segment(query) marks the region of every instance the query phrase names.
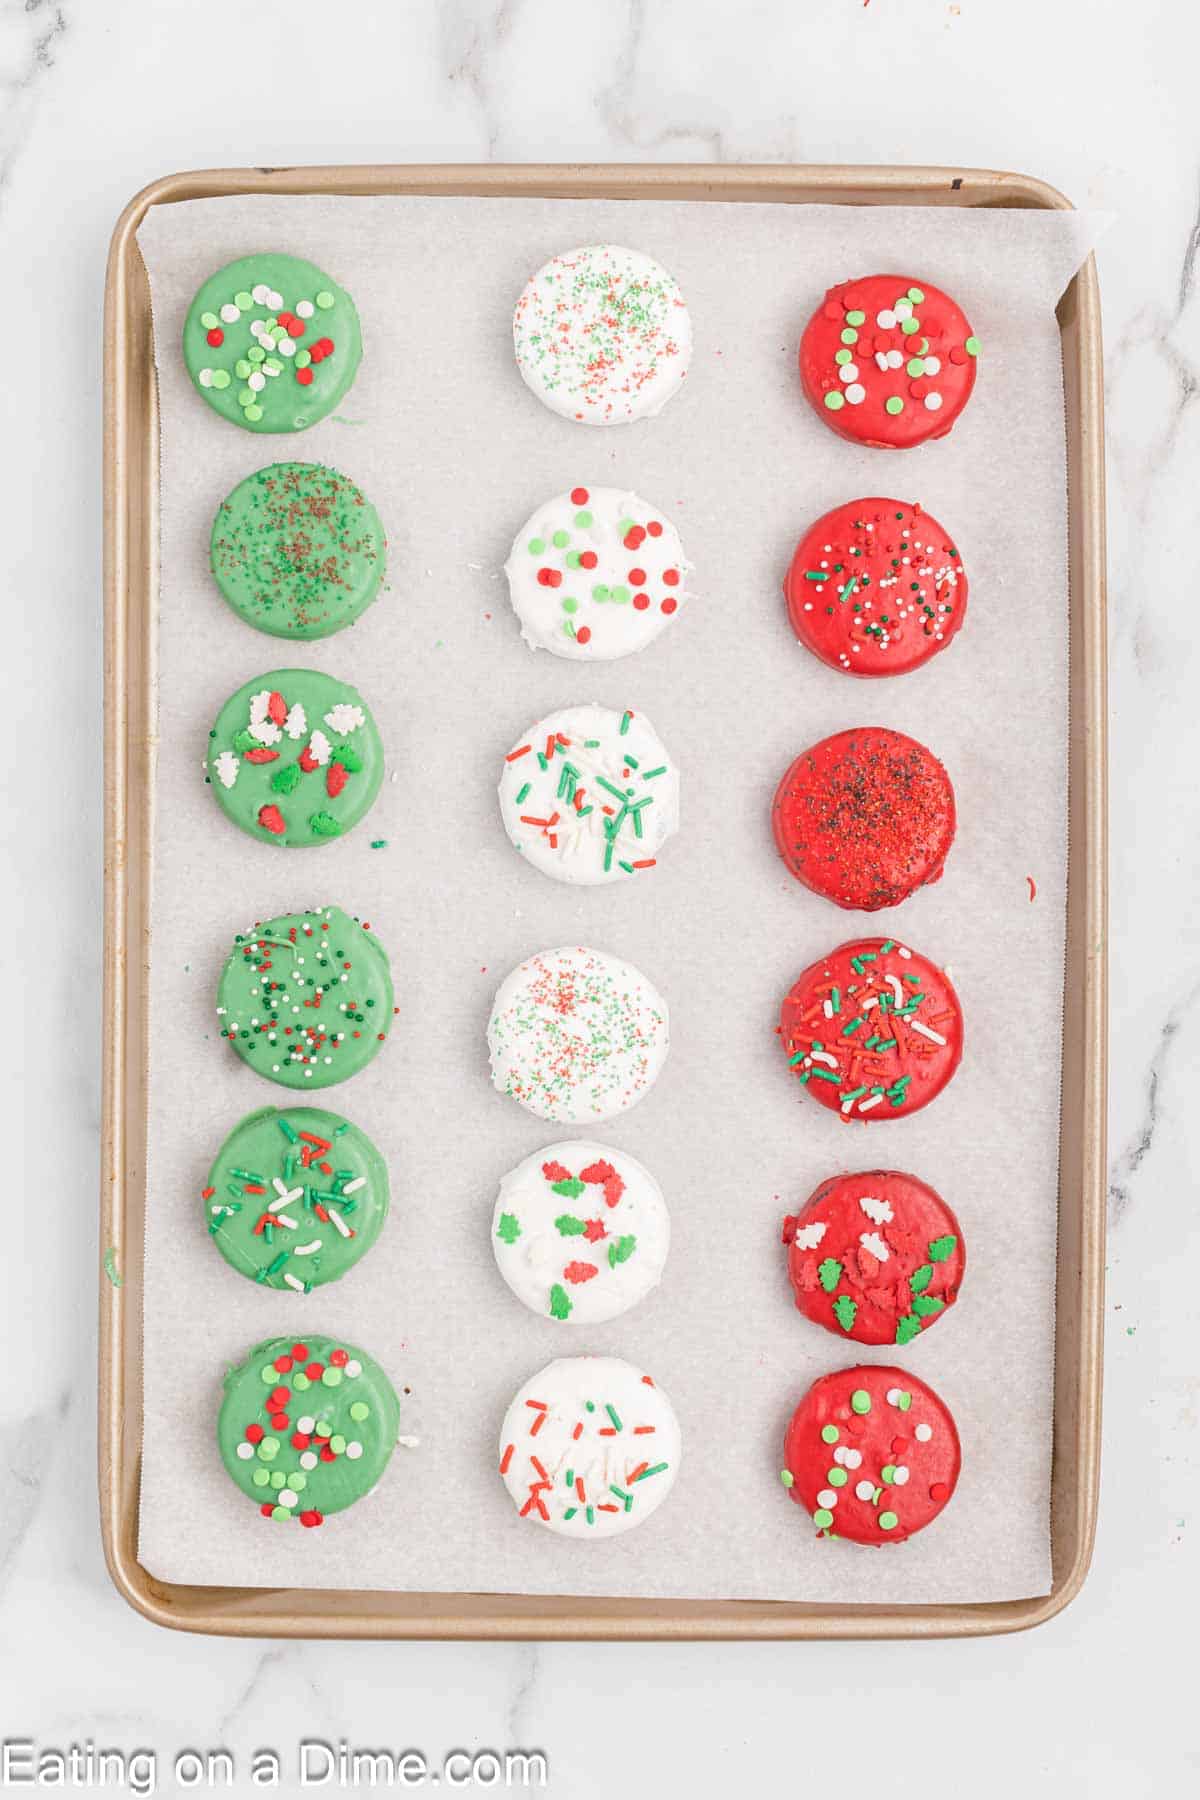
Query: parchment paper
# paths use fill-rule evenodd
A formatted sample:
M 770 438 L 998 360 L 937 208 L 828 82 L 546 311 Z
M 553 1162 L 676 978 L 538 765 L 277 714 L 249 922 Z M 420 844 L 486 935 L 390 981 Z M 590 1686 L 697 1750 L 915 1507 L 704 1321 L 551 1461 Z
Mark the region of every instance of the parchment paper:
M 1067 591 L 1063 395 L 1054 304 L 1096 232 L 1079 214 L 633 202 L 247 197 L 154 208 L 139 235 L 152 280 L 162 412 L 162 532 L 141 1558 L 156 1577 L 187 1582 L 863 1601 L 987 1601 L 1045 1593 L 1050 1583 L 1048 1509 L 1065 853 Z M 214 986 L 234 934 L 259 917 L 329 901 L 367 918 L 390 953 L 401 1015 L 385 1051 L 353 1081 L 313 1097 L 361 1123 L 390 1160 L 394 1212 L 378 1246 L 347 1278 L 301 1302 L 239 1280 L 206 1241 L 199 1195 L 212 1155 L 243 1113 L 294 1098 L 239 1063 L 216 1036 Z M 490 1088 L 483 1034 L 495 986 L 518 959 L 571 940 L 632 959 L 670 1000 L 673 1044 L 663 1077 L 639 1107 L 597 1134 L 645 1160 L 667 1191 L 674 1240 L 663 1286 L 630 1314 L 588 1333 L 538 1319 L 515 1302 L 495 1269 L 488 1231 L 499 1176 L 557 1134 Z M 213 1435 L 223 1370 L 262 1337 L 289 1331 L 342 1334 L 378 1358 L 402 1391 L 404 1447 L 373 1496 L 315 1532 L 266 1525 L 223 1473 Z M 815 1106 L 785 1071 L 774 1032 L 782 992 L 825 948 L 874 930 L 898 936 L 951 968 L 966 1014 L 966 1060 L 946 1094 L 919 1116 L 858 1130 Z M 961 821 L 944 880 L 888 914 L 847 915 L 797 886 L 771 845 L 768 805 L 783 767 L 807 743 L 855 722 L 898 726 L 930 744 L 952 773 Z M 680 1412 L 685 1454 L 674 1495 L 640 1531 L 591 1546 L 519 1522 L 495 1471 L 498 1425 L 515 1386 L 554 1355 L 617 1353 L 649 1369 Z M 575 891 L 528 868 L 505 840 L 494 792 L 504 750 L 542 713 L 586 699 L 646 712 L 681 765 L 684 827 L 649 880 Z M 606 238 L 650 251 L 678 276 L 693 312 L 696 349 L 688 381 L 658 420 L 601 432 L 557 419 L 522 386 L 511 356 L 511 307 L 528 273 L 558 248 Z M 856 682 L 824 667 L 792 641 L 779 586 L 798 534 L 835 502 L 878 493 L 921 501 L 956 535 L 970 580 L 969 616 L 956 645 L 924 669 L 894 680 Z M 818 1539 L 777 1481 L 785 1421 L 814 1377 L 857 1360 L 898 1361 L 935 1385 L 957 1414 L 965 1460 L 957 1499 L 925 1535 L 878 1553 Z M 627 484 L 666 511 L 682 530 L 699 598 L 654 646 L 622 663 L 586 665 L 530 653 L 520 641 L 500 570 L 515 533 L 538 501 L 575 484 Z M 904 1352 L 872 1352 L 818 1330 L 794 1311 L 778 1237 L 781 1217 L 833 1171 L 884 1166 L 913 1170 L 958 1211 L 969 1247 L 959 1307 Z M 324 266 L 358 301 L 366 354 L 341 413 L 299 436 L 256 437 L 221 422 L 189 387 L 178 346 L 189 297 L 213 268 L 258 248 L 289 249 Z M 361 685 L 380 723 L 391 771 L 374 812 L 345 842 L 294 853 L 253 842 L 222 817 L 202 779 L 206 732 L 221 703 L 242 681 L 288 663 L 319 667 Z M 833 437 L 802 401 L 794 362 L 802 325 L 830 282 L 881 268 L 932 280 L 961 300 L 984 346 L 975 396 L 951 437 L 906 454 L 856 449 Z M 283 457 L 329 462 L 366 488 L 390 534 L 390 588 L 353 629 L 321 643 L 292 645 L 249 630 L 222 603 L 206 567 L 214 508 L 246 473 Z

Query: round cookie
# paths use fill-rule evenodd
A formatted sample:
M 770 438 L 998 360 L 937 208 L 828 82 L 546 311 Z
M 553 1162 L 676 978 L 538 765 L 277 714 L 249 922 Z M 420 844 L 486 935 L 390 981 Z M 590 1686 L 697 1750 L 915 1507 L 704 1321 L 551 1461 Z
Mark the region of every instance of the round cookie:
M 962 1057 L 963 1023 L 959 1001 L 947 974 L 919 954 L 892 939 L 869 938 L 848 942 L 803 971 L 782 1003 L 779 1033 L 788 1064 L 812 1097 L 847 1121 L 879 1122 L 916 1112 L 933 1100 L 951 1079 Z
M 648 1375 L 616 1357 L 579 1357 L 554 1360 L 516 1392 L 501 1430 L 499 1472 L 519 1514 L 563 1535 L 595 1539 L 619 1535 L 644 1522 L 665 1500 L 677 1475 L 681 1451 L 680 1426 L 669 1401 Z
M 691 569 L 675 526 L 646 502 L 624 489 L 577 485 L 540 506 L 517 535 L 505 569 L 512 603 L 525 642 L 532 648 L 579 660 L 612 660 L 638 651 L 660 634 L 691 598 L 686 582 Z
M 211 571 L 226 602 L 246 623 L 272 636 L 301 640 L 322 639 L 354 623 L 376 597 L 385 574 L 387 541 L 377 511 L 358 487 L 342 474 L 319 464 L 285 462 L 260 469 L 240 482 L 220 505 L 213 523 L 210 551 Z
M 376 799 L 383 776 L 383 747 L 373 717 L 358 690 L 317 670 L 272 670 L 243 685 L 223 706 L 209 735 L 206 769 L 212 789 L 226 815 L 252 837 L 287 847 L 312 847 L 343 835 L 361 820 Z
M 265 1108 L 240 1120 L 218 1151 L 202 1195 L 208 1233 L 231 1267 L 264 1287 L 302 1293 L 339 1279 L 367 1253 L 378 1237 L 389 1208 L 389 1183 L 385 1160 L 361 1130 L 335 1113 L 307 1107 Z
M 963 623 L 969 589 L 958 551 L 936 519 L 917 505 L 884 498 L 854 500 L 823 515 L 798 543 L 783 587 L 796 639 L 827 665 L 855 676 L 889 676 L 903 673 L 931 659 L 949 643 Z
M 493 1219 L 492 1245 L 501 1274 L 517 1298 L 538 1315 L 580 1326 L 604 1323 L 627 1311 L 659 1284 L 669 1248 L 669 1217 L 660 1186 L 644 1165 L 631 1156 L 590 1141 L 564 1141 L 528 1157 L 502 1179 Z
M 623 424 L 658 414 L 686 377 L 692 346 L 691 317 L 676 280 L 646 254 L 609 243 L 579 247 L 552 257 L 529 280 L 516 305 L 513 323 L 514 351 L 522 379 L 545 405 L 564 418 L 592 425 Z
M 946 1405 L 930 1387 L 905 1371 L 891 1366 L 869 1365 L 838 1371 L 816 1381 L 795 1410 L 786 1432 L 781 1478 L 790 1498 L 810 1515 L 819 1535 L 872 1545 L 901 1542 L 931 1524 L 952 1497 L 961 1467 L 960 1445 L 954 1421 Z
M 287 1087 L 325 1088 L 351 1078 L 377 1055 L 390 1028 L 394 1010 L 393 990 L 387 954 L 372 931 L 336 906 L 281 916 L 256 925 L 237 937 L 219 982 L 217 1010 L 222 1035 L 243 1060 L 266 1078 Z
M 783 861 L 796 880 L 845 909 L 871 911 L 898 905 L 918 888 L 940 879 L 956 825 L 954 790 L 943 766 L 926 747 L 901 733 L 880 727 L 860 727 L 832 735 L 798 756 L 782 778 L 773 801 L 772 821 L 776 846 Z
M 217 1427 L 218 1446 L 226 1471 L 243 1493 L 257 1503 L 264 1518 L 314 1527 L 368 1495 L 382 1477 L 396 1443 L 400 1417 L 399 1399 L 385 1372 L 366 1353 L 336 1339 L 306 1334 L 302 1341 L 286 1335 L 257 1345 L 242 1364 L 227 1372 Z
M 804 395 L 828 426 L 844 439 L 878 448 L 909 448 L 949 432 L 973 391 L 980 345 L 962 311 L 949 296 L 922 279 L 918 285 L 908 276 L 876 275 L 845 282 L 830 289 L 805 328 L 798 353 Z
M 906 1344 L 934 1322 L 956 1302 L 966 1264 L 962 1230 L 954 1214 L 933 1189 L 909 1174 L 879 1170 L 833 1178 L 820 1186 L 799 1211 L 783 1220 L 782 1237 L 797 1308 L 815 1323 L 867 1345 Z
M 568 884 L 594 885 L 623 880 L 653 868 L 664 843 L 679 829 L 679 776 L 664 745 L 645 715 L 586 704 L 557 712 L 533 725 L 507 755 L 498 789 L 501 816 L 511 842 L 533 867 Z
M 354 381 L 362 350 L 358 315 L 352 298 L 313 263 L 288 255 L 266 252 L 236 260 L 216 272 L 200 287 L 189 309 L 183 332 L 183 357 L 194 387 L 222 418 L 256 432 L 273 433 L 300 431 L 320 421 L 338 405 Z
M 540 1117 L 555 1123 L 598 1123 L 615 1117 L 638 1102 L 658 1078 L 669 1048 L 669 1016 L 666 1002 L 637 968 L 605 953 L 584 947 L 569 946 L 539 953 L 514 968 L 497 990 L 487 1031 L 493 1086 Z

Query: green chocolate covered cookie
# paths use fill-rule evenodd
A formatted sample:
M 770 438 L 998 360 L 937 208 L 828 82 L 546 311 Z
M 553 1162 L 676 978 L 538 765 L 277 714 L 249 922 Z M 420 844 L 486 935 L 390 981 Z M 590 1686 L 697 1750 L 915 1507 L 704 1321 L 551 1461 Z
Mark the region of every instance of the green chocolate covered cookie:
M 250 625 L 273 636 L 308 640 L 326 637 L 353 623 L 376 597 L 385 573 L 386 539 L 377 511 L 353 482 L 336 471 L 316 464 L 285 462 L 262 469 L 243 480 L 222 503 L 213 522 L 210 565 L 220 591 L 233 610 Z
M 332 1086 L 351 1077 L 368 1064 L 383 1046 L 394 1015 L 393 989 L 387 955 L 371 930 L 335 906 L 281 916 L 258 924 L 237 937 L 220 979 L 216 1006 L 222 1034 L 241 1058 L 266 1078 L 292 1088 Z
M 319 1526 L 327 1515 L 343 1510 L 370 1492 L 381 1478 L 397 1441 L 400 1410 L 396 1392 L 383 1370 L 361 1351 L 330 1338 L 307 1335 L 300 1341 L 285 1336 L 256 1345 L 242 1364 L 227 1373 L 217 1427 L 219 1452 L 230 1476 L 268 1519 Z
M 383 775 L 383 747 L 373 719 L 358 690 L 316 670 L 273 670 L 247 683 L 226 702 L 210 732 L 206 768 L 211 785 L 225 813 L 249 835 L 289 847 L 309 847 L 340 836 L 360 821 L 375 800 Z
M 194 298 L 184 327 L 183 350 L 189 376 L 206 401 L 224 418 L 253 431 L 274 433 L 300 431 L 324 418 L 341 400 L 353 382 L 361 356 L 361 335 L 356 307 L 348 294 L 312 263 L 285 254 L 263 253 L 232 262 L 207 279 Z
M 208 1232 L 231 1267 L 260 1284 L 304 1294 L 345 1274 L 374 1245 L 388 1212 L 389 1190 L 386 1163 L 364 1132 L 336 1114 L 307 1106 L 283 1109 L 267 1108 L 245 1117 L 225 1140 L 212 1166 L 203 1196 Z

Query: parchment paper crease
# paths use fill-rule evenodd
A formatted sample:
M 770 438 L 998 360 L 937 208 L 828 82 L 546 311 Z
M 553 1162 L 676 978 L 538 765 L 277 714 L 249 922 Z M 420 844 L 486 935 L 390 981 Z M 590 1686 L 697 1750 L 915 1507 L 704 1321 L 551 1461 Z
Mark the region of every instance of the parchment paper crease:
M 1054 304 L 1095 237 L 1096 222 L 1072 213 L 467 199 L 245 198 L 154 208 L 139 234 L 152 282 L 162 414 L 162 566 L 141 1558 L 156 1577 L 183 1582 L 867 1601 L 998 1601 L 1046 1592 L 1065 851 L 1067 588 L 1063 395 Z M 342 1282 L 298 1302 L 238 1279 L 208 1245 L 198 1196 L 214 1150 L 244 1112 L 290 1098 L 236 1061 L 215 1034 L 214 984 L 234 932 L 276 912 L 333 900 L 368 919 L 390 953 L 402 1017 L 369 1071 L 318 1098 L 362 1124 L 390 1159 L 394 1212 L 377 1249 Z M 592 943 L 639 964 L 670 1000 L 674 1047 L 653 1094 L 600 1135 L 646 1161 L 672 1206 L 673 1246 L 662 1288 L 631 1314 L 586 1334 L 540 1320 L 516 1304 L 495 1269 L 487 1235 L 498 1177 L 556 1134 L 490 1089 L 483 1032 L 496 983 L 524 955 L 566 941 Z M 960 1214 L 968 1241 L 968 1276 L 956 1312 L 894 1359 L 935 1384 L 958 1416 L 965 1466 L 955 1502 L 925 1535 L 878 1553 L 818 1540 L 777 1481 L 785 1420 L 810 1380 L 861 1355 L 795 1313 L 778 1240 L 780 1217 L 832 1171 L 902 1166 L 934 1184 Z M 223 1368 L 261 1337 L 293 1329 L 345 1335 L 377 1356 L 402 1390 L 404 1447 L 373 1497 L 315 1532 L 266 1524 L 221 1470 L 213 1430 Z M 773 1030 L 782 991 L 825 948 L 874 929 L 894 934 L 951 967 L 967 1016 L 965 1064 L 944 1097 L 916 1118 L 855 1130 L 814 1106 L 785 1072 Z M 685 1454 L 675 1494 L 641 1531 L 593 1546 L 519 1522 L 494 1470 L 498 1426 L 514 1387 L 553 1356 L 591 1351 L 623 1355 L 651 1370 L 681 1414 Z M 841 913 L 788 878 L 770 842 L 769 803 L 782 768 L 806 743 L 855 722 L 897 726 L 928 742 L 952 772 L 961 823 L 943 882 L 875 919 Z M 556 419 L 522 386 L 511 357 L 510 310 L 526 275 L 556 249 L 605 238 L 650 251 L 678 276 L 693 312 L 696 346 L 689 380 L 658 420 L 601 432 Z M 505 840 L 493 794 L 504 750 L 547 710 L 585 700 L 646 711 L 682 767 L 683 827 L 651 878 L 574 891 L 527 868 Z M 835 502 L 873 493 L 921 501 L 956 535 L 971 582 L 967 622 L 954 647 L 924 670 L 891 681 L 854 682 L 820 665 L 791 639 L 779 584 L 800 530 Z M 665 510 L 682 531 L 700 598 L 652 648 L 622 663 L 588 666 L 531 654 L 520 641 L 500 570 L 514 534 L 538 501 L 577 483 L 627 484 Z M 343 843 L 296 853 L 254 843 L 222 817 L 202 781 L 206 732 L 223 699 L 244 680 L 289 663 L 325 668 L 362 686 L 383 732 L 391 776 L 371 817 Z M 221 422 L 188 386 L 178 344 L 189 297 L 212 269 L 258 248 L 294 250 L 326 268 L 358 301 L 366 354 L 341 413 L 298 437 L 256 437 Z M 909 454 L 857 450 L 832 436 L 803 404 L 794 363 L 801 326 L 830 282 L 883 268 L 936 282 L 961 300 L 984 346 L 975 396 L 952 435 Z M 366 488 L 390 532 L 390 588 L 353 630 L 295 647 L 251 631 L 224 606 L 206 569 L 213 509 L 246 473 L 284 457 L 332 463 Z

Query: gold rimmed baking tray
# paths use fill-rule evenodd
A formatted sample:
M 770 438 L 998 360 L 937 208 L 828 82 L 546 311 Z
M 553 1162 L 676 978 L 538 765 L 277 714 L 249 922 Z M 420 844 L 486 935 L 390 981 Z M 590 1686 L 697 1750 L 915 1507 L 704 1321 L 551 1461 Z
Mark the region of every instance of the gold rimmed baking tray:
M 1074 276 L 1058 307 L 1065 389 L 1069 501 L 1070 707 L 1067 918 L 1060 1150 L 1051 1533 L 1053 1581 L 1047 1596 L 1001 1603 L 875 1606 L 727 1600 L 677 1601 L 488 1594 L 225 1588 L 167 1584 L 137 1562 L 142 1416 L 143 1260 L 147 1118 L 149 949 L 158 571 L 159 436 L 149 286 L 135 236 L 149 207 L 230 194 L 498 196 L 990 207 L 1067 208 L 1066 197 L 1037 180 L 1009 173 L 949 168 L 663 165 L 384 165 L 199 171 L 162 177 L 132 199 L 117 223 L 109 251 L 105 312 L 104 483 L 105 529 L 105 896 L 99 1399 L 99 1490 L 105 1554 L 117 1590 L 149 1620 L 172 1627 L 216 1634 L 301 1637 L 678 1639 L 967 1636 L 1027 1628 L 1060 1612 L 1083 1585 L 1092 1549 L 1099 1478 L 1105 1184 L 1106 1020 L 1106 684 L 1102 361 L 1098 284 L 1091 256 Z

